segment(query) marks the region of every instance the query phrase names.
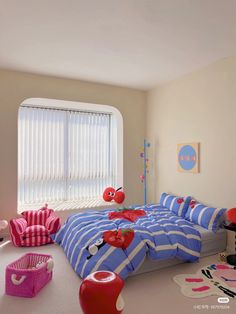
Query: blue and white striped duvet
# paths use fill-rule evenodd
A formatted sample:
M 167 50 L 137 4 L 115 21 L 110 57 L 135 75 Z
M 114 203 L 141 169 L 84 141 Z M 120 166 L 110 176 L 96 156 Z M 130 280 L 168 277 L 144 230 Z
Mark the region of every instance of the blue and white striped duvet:
M 175 215 L 168 209 L 155 205 L 150 205 L 143 208 L 147 215 L 137 219 L 134 223 L 120 218 L 109 221 L 108 213 L 115 210 L 92 211 L 76 214 L 71 216 L 57 234 L 54 235 L 54 239 L 63 249 L 70 263 L 77 274 L 83 278 L 92 272 L 99 270 L 109 270 L 117 273 L 123 278 L 125 278 L 139 267 L 147 256 L 153 260 L 161 260 L 176 257 L 182 260 L 193 262 L 199 259 L 201 247 L 201 237 L 199 232 L 193 228 L 191 223 L 180 217 Z M 122 229 L 134 229 L 134 237 L 131 243 L 126 249 L 118 248 L 106 243 L 100 246 L 102 241 L 103 231 Z M 88 248 L 96 246 L 98 247 L 96 254 L 91 255 Z M 134 207 L 137 209 L 142 207 Z

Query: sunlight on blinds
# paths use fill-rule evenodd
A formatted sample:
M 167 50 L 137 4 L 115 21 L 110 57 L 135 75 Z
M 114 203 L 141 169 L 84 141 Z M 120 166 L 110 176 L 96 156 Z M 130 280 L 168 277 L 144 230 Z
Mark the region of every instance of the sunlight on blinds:
M 112 115 L 107 113 L 86 112 L 21 106 L 19 110 L 18 141 L 18 201 L 20 205 L 27 204 L 50 202 L 73 201 L 86 199 L 100 197 L 104 188 L 109 185 L 114 186 L 117 184 L 117 173 L 116 146 L 116 139 L 113 135 Z

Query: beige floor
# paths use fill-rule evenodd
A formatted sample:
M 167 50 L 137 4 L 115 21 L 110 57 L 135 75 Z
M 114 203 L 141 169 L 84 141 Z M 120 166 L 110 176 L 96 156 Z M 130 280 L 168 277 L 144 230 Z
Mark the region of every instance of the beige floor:
M 68 262 L 61 248 L 56 245 L 50 245 L 37 248 L 15 248 L 9 242 L 3 246 L 0 242 L 0 314 L 82 314 L 78 300 L 78 292 L 81 280 L 74 272 Z M 206 308 L 201 310 L 194 308 L 195 306 L 218 305 L 217 297 L 210 297 L 203 299 L 191 299 L 183 296 L 178 287 L 172 280 L 173 275 L 184 273 L 195 273 L 200 267 L 217 261 L 216 255 L 201 259 L 200 263 L 190 264 L 182 264 L 161 270 L 132 277 L 126 280 L 125 287 L 122 294 L 125 301 L 125 307 L 124 314 L 167 314 L 172 313 L 176 314 L 207 313 L 235 313 L 236 301 L 230 301 L 228 309 L 215 310 Z M 5 281 L 4 277 L 6 265 L 18 258 L 26 252 L 39 252 L 48 253 L 53 256 L 55 264 L 53 279 L 36 297 L 31 299 L 14 297 L 8 296 L 4 294 L 4 289 Z M 107 314 L 105 313 L 95 313 L 98 314 Z

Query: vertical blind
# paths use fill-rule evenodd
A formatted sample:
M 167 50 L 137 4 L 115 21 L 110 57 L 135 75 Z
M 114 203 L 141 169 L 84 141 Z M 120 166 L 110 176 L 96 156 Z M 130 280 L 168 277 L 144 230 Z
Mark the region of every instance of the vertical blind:
M 48 202 L 77 201 L 85 199 L 101 197 L 104 188 L 109 185 L 116 186 L 117 176 L 116 170 L 117 168 L 116 153 L 114 151 L 117 147 L 112 125 L 112 115 L 108 113 L 87 112 L 44 108 L 22 106 L 19 110 L 18 123 L 18 205 Z

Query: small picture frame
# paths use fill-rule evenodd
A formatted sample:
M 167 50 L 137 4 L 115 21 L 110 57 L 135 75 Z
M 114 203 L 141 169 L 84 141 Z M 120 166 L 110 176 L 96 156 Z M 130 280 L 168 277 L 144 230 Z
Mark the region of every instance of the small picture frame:
M 198 143 L 185 143 L 183 144 L 177 144 L 177 168 L 179 172 L 198 173 L 199 173 L 199 148 L 200 144 Z

